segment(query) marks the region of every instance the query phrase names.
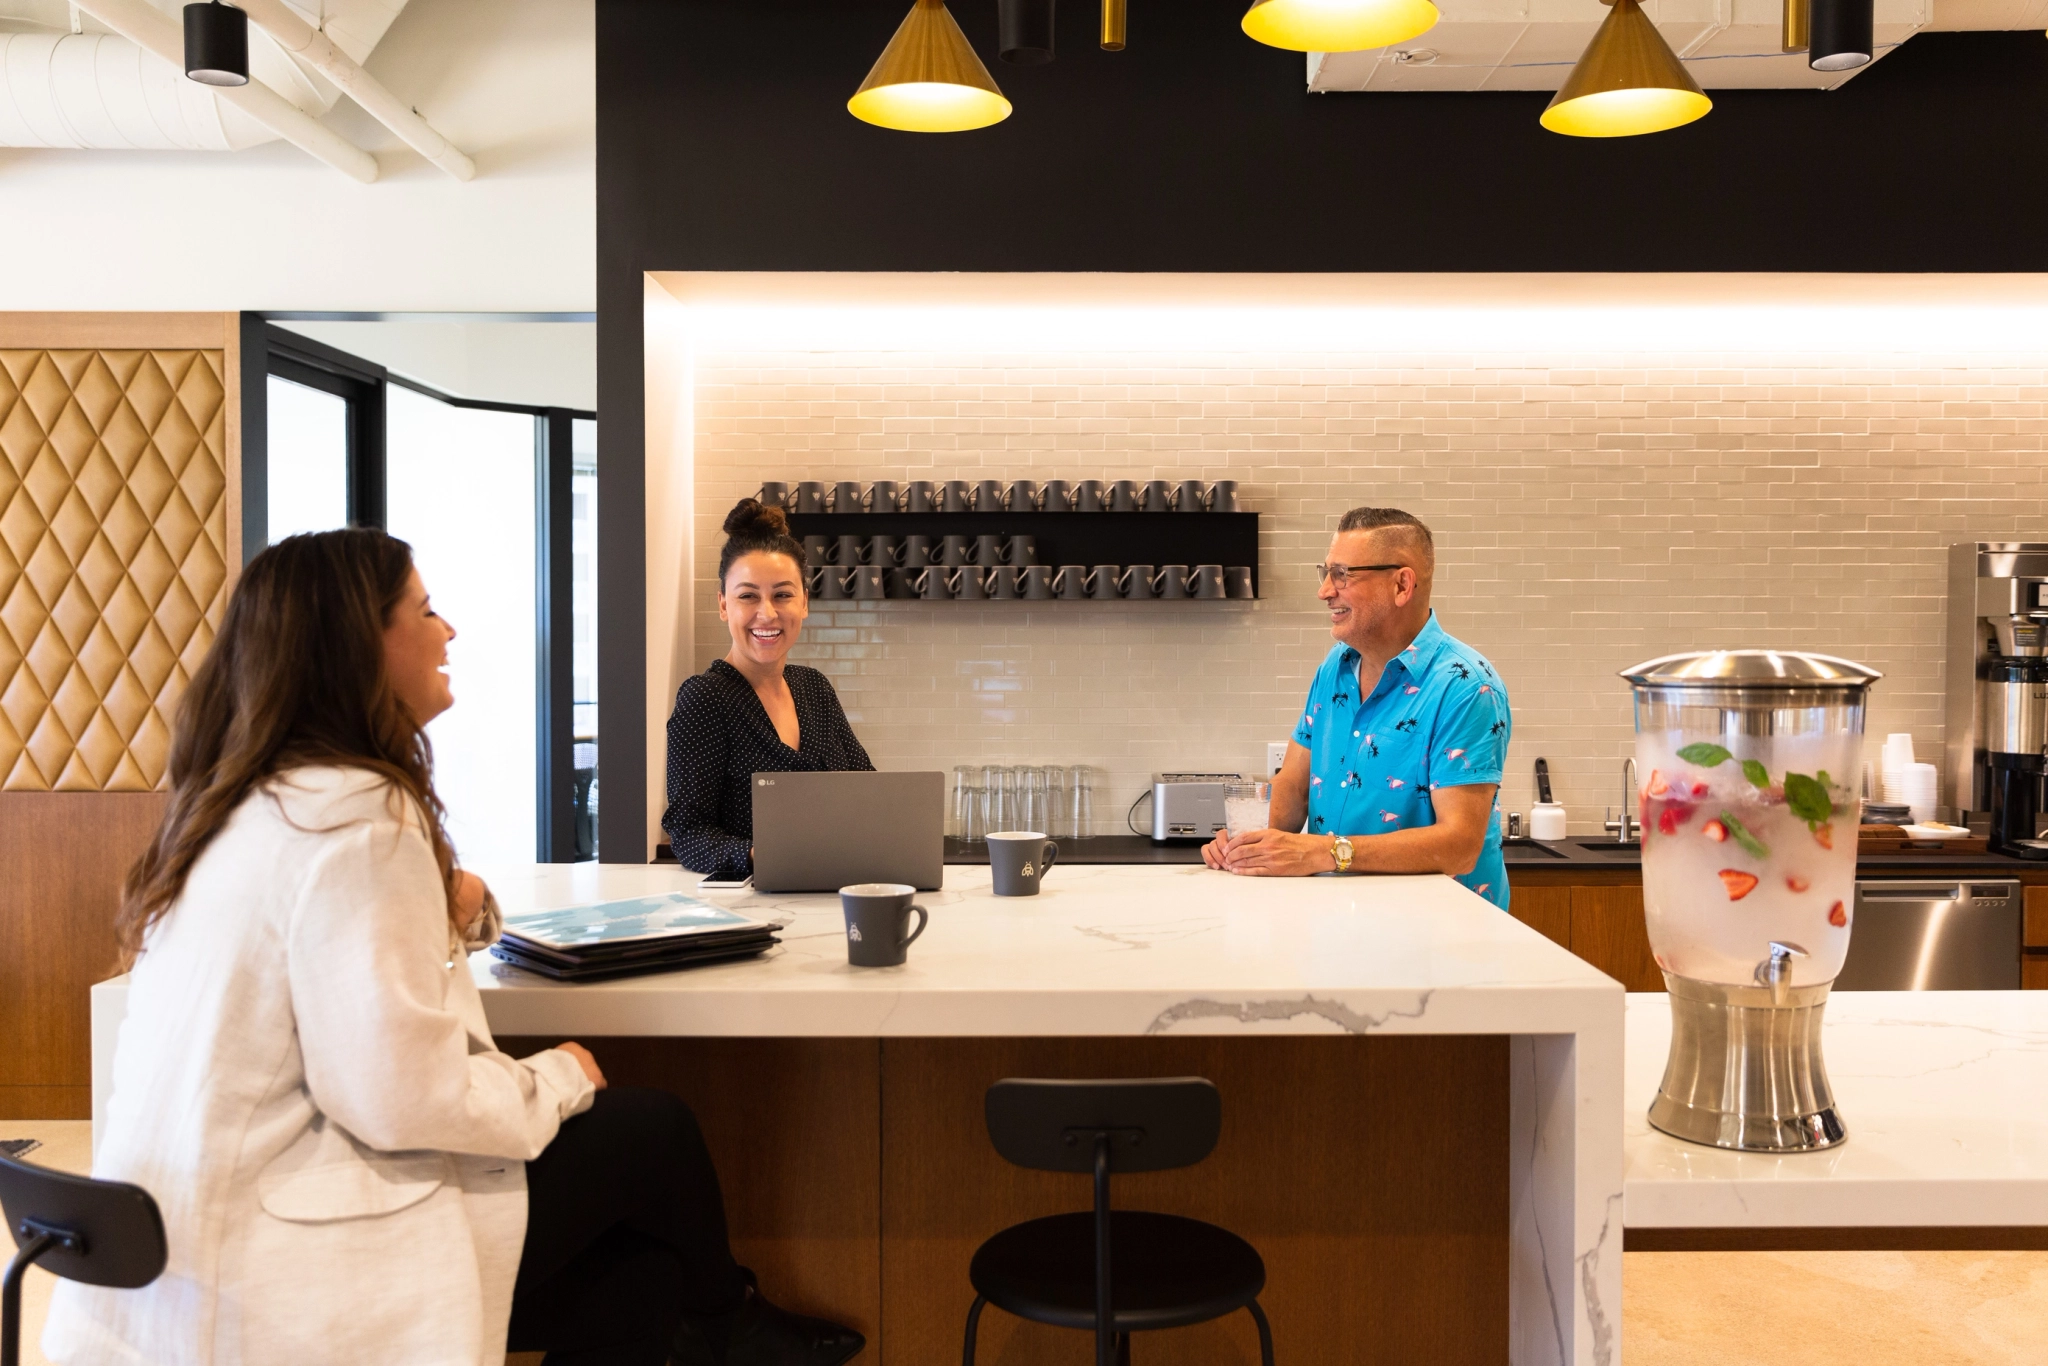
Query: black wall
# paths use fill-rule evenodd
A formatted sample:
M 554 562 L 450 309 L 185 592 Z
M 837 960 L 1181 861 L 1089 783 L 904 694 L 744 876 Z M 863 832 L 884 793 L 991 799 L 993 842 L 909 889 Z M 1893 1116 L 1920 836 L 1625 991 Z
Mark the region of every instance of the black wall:
M 994 60 L 995 0 L 955 0 L 954 12 L 1017 109 L 1005 124 L 965 135 L 905 135 L 860 124 L 843 107 L 909 7 L 909 0 L 598 0 L 598 161 L 602 527 L 600 573 L 605 859 L 637 862 L 644 819 L 641 272 L 651 270 L 1562 271 L 2022 271 L 2048 269 L 2048 41 L 2040 32 L 1920 35 L 1839 91 L 1716 92 L 1714 112 L 1687 128 L 1636 139 L 1575 140 L 1539 128 L 1545 94 L 1308 95 L 1302 57 L 1253 44 L 1237 27 L 1245 0 L 1134 0 L 1127 51 L 1104 54 L 1092 42 L 1096 0 L 1062 5 L 1059 60 L 1045 68 L 1010 68 Z

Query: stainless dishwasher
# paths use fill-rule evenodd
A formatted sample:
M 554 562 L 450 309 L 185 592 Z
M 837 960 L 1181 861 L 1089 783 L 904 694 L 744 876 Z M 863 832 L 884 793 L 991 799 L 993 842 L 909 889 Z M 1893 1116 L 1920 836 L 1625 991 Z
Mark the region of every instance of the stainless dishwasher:
M 1834 985 L 1836 990 L 1972 990 L 2020 988 L 2023 898 L 2018 881 L 1992 878 L 1858 880 L 1853 925 L 1846 962 Z

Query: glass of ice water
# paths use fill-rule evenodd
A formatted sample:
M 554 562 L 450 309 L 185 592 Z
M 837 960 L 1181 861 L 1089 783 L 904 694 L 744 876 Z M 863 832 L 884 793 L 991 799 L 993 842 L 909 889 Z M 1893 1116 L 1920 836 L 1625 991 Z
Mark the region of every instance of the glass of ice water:
M 1263 780 L 1239 780 L 1225 783 L 1225 806 L 1226 826 L 1229 836 L 1234 839 L 1253 831 L 1268 828 L 1270 821 L 1271 782 Z

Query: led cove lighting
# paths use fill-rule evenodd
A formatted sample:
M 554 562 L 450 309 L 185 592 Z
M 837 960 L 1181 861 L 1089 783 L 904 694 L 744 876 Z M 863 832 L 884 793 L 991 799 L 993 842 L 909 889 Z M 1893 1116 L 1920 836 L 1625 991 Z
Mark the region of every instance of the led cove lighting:
M 1006 119 L 1013 111 L 942 0 L 918 0 L 848 104 L 848 112 L 870 124 L 910 132 L 956 132 L 986 127 Z
M 1430 30 L 1438 22 L 1439 10 L 1431 0 L 1256 0 L 1240 23 L 1244 32 L 1258 42 L 1275 48 L 1308 52 L 1337 52 L 1378 48 L 1408 40 Z

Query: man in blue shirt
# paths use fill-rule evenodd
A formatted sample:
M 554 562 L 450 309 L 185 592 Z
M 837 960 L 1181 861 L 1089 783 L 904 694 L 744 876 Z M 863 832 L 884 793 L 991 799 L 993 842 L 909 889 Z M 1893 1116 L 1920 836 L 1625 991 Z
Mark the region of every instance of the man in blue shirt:
M 1430 607 L 1434 562 L 1432 534 L 1420 520 L 1398 509 L 1356 508 L 1343 515 L 1321 574 L 1318 596 L 1329 608 L 1334 646 L 1318 671 L 1273 790 L 1269 828 L 1232 839 L 1224 832 L 1203 850 L 1208 866 L 1242 874 L 1276 876 L 1352 870 L 1394 873 L 1444 872 L 1505 910 L 1509 901 L 1496 798 L 1511 730 L 1509 703 L 1501 680 L 1486 658 L 1441 630 Z

